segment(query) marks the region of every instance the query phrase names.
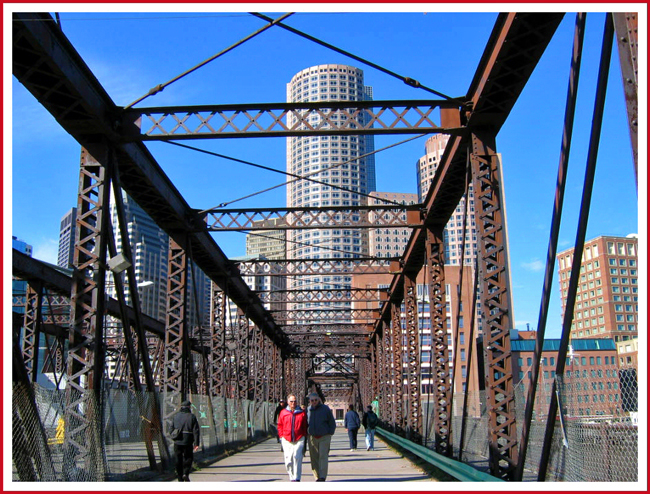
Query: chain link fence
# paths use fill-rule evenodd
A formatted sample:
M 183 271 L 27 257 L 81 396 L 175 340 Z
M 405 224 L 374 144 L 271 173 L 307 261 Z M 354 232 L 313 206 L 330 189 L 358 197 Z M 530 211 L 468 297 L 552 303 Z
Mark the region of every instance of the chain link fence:
M 572 374 L 563 380 L 557 379 L 557 389 L 562 412 L 561 420 L 556 420 L 546 477 L 545 481 L 574 482 L 638 482 L 638 383 L 635 369 L 618 369 L 609 379 L 585 379 Z M 452 433 L 453 457 L 482 471 L 489 471 L 489 416 L 486 404 L 487 397 L 484 391 L 468 392 L 467 397 L 456 393 L 453 402 Z M 534 411 L 530 429 L 523 481 L 537 481 L 553 384 L 541 381 L 538 385 Z M 527 391 L 522 385 L 515 386 L 515 411 L 518 434 L 520 439 L 524 419 Z M 434 449 L 433 403 L 423 402 L 424 418 L 424 438 L 428 447 Z M 463 418 L 464 405 L 467 410 Z
M 169 437 L 158 434 L 155 425 L 154 404 L 162 402 L 161 395 L 155 397 L 150 393 L 116 389 L 103 391 L 102 408 L 97 407 L 92 399 L 80 405 L 87 421 L 80 426 L 70 414 L 66 414 L 66 390 L 46 389 L 35 383 L 31 387 L 14 383 L 12 405 L 12 481 L 129 481 L 153 478 L 163 470 L 172 472 L 174 463 L 172 442 Z M 246 444 L 260 440 L 276 433 L 272 418 L 276 404 L 237 399 L 213 398 L 203 395 L 191 395 L 192 409 L 199 422 L 201 432 L 200 449 L 194 456 L 197 461 L 235 450 Z M 180 403 L 180 396 L 167 396 L 171 403 Z M 79 429 L 87 430 L 79 436 Z

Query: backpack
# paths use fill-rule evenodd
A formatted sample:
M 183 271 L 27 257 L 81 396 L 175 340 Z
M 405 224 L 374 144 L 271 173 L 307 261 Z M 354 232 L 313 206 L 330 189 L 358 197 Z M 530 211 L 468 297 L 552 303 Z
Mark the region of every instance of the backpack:
M 372 413 L 368 413 L 367 420 L 368 428 L 372 429 L 376 428 L 376 427 L 378 423 L 378 418 L 376 414 Z

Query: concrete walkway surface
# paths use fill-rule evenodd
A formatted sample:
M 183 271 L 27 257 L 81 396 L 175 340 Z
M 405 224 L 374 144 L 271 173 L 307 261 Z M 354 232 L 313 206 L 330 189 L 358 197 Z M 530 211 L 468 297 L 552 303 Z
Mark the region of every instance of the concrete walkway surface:
M 366 451 L 364 433 L 360 432 L 358 438 L 358 450 L 350 451 L 346 430 L 338 426 L 333 438 L 329 458 L 329 470 L 327 482 L 397 482 L 430 481 L 435 480 L 415 466 L 408 460 L 388 448 L 382 440 L 375 436 L 375 451 Z M 280 444 L 274 439 L 270 439 L 194 472 L 190 476 L 190 482 L 289 482 L 284 464 Z M 315 482 L 310 464 L 309 453 L 304 457 L 301 482 Z

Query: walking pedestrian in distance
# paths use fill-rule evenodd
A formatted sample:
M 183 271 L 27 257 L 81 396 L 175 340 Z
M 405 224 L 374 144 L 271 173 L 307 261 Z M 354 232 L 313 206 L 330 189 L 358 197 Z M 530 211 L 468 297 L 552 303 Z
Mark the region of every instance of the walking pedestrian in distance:
M 308 409 L 308 435 L 310 459 L 312 470 L 316 481 L 326 481 L 328 470 L 328 458 L 332 436 L 335 432 L 336 424 L 334 417 L 330 408 L 321 401 L 320 396 L 316 393 L 311 393 L 309 396 L 310 405 Z
M 374 413 L 371 405 L 367 405 L 367 411 L 363 415 L 362 421 L 365 431 L 365 440 L 367 448 L 367 451 L 374 450 L 374 442 L 375 430 L 378 424 L 378 416 Z
M 280 401 L 275 410 L 274 415 L 273 422 L 277 425 L 279 418 L 280 412 L 284 409 L 285 409 L 287 405 L 285 401 L 286 400 L 280 400 Z M 280 437 L 279 430 L 277 430 L 277 442 L 279 443 L 281 442 Z
M 192 468 L 193 458 L 193 453 L 199 450 L 199 446 L 200 430 L 197 418 L 191 411 L 191 401 L 182 401 L 179 412 L 174 415 L 171 421 L 169 429 L 174 445 L 174 453 L 176 457 L 176 471 L 179 482 L 190 482 L 189 476 Z
M 357 449 L 357 437 L 358 431 L 361 426 L 361 422 L 358 413 L 354 409 L 352 404 L 350 404 L 349 409 L 346 414 L 344 418 L 344 426 L 347 430 L 349 439 L 350 447 L 350 451 L 353 451 Z
M 278 428 L 278 432 L 281 440 L 284 457 L 285 465 L 290 481 L 298 483 L 301 479 L 302 466 L 307 435 L 307 414 L 297 403 L 295 395 L 290 395 L 287 399 L 288 406 L 279 413 Z

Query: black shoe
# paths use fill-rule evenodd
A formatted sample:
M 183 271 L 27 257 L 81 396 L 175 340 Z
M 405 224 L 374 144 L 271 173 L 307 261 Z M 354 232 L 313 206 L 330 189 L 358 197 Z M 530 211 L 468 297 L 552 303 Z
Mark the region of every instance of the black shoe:
M 188 482 L 190 482 L 189 476 L 184 476 L 183 479 L 183 481 Z
M 325 482 L 325 478 L 319 478 L 315 481 L 320 482 Z

